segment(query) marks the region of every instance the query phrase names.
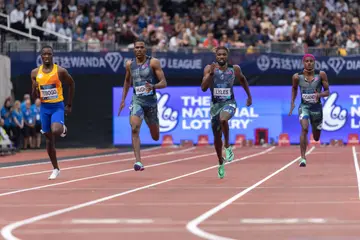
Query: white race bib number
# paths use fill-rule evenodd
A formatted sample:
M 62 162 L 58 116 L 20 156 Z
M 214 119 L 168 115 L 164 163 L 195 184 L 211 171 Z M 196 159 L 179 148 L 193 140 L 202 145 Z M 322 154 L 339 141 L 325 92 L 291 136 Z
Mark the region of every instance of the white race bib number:
M 302 94 L 302 97 L 305 102 L 314 103 L 318 102 L 316 100 L 316 94 Z
M 43 100 L 49 100 L 58 98 L 58 92 L 55 84 L 51 84 L 53 85 L 48 85 L 40 86 L 41 95 Z
M 36 120 L 39 121 L 40 119 L 40 114 L 36 114 Z
M 31 119 L 29 119 L 29 124 L 32 124 L 33 122 L 33 120 Z
M 143 84 L 143 86 L 139 86 L 135 87 L 135 91 L 136 95 L 148 95 L 152 94 L 152 90 L 149 92 L 147 92 L 146 88 Z
M 214 88 L 214 96 L 217 97 L 230 97 L 231 95 L 231 88 Z
M 137 86 L 136 88 L 135 86 L 135 91 L 137 95 L 141 95 L 145 93 L 146 93 L 146 87 L 144 86 Z

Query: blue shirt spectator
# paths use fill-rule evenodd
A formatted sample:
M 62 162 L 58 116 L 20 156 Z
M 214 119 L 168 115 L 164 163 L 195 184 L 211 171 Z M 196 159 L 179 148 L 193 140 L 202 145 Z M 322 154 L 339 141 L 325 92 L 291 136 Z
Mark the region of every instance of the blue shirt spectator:
M 1 110 L 1 118 L 4 119 L 4 127 L 7 128 L 11 127 L 12 126 L 12 122 L 11 105 L 11 99 L 9 98 L 8 97 L 5 101 L 3 108 Z

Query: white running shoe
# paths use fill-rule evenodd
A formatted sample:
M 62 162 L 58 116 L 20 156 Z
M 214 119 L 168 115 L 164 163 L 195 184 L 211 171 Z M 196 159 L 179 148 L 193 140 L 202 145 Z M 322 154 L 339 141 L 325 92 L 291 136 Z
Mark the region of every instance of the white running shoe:
M 51 172 L 53 173 L 49 176 L 49 178 L 47 179 L 52 180 L 56 179 L 59 174 L 60 174 L 60 170 L 59 169 L 55 169 Z
M 59 136 L 64 137 L 67 135 L 67 128 L 64 124 L 63 126 L 63 130 L 64 129 L 62 134 Z

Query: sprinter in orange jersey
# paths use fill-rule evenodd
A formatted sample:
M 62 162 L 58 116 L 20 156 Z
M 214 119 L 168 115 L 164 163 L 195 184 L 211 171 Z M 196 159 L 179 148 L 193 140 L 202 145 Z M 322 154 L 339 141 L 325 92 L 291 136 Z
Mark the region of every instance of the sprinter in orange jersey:
M 41 133 L 46 136 L 46 148 L 54 169 L 49 178 L 50 180 L 55 179 L 59 175 L 60 171 L 57 160 L 55 145 L 55 137 L 58 136 L 65 137 L 67 133 L 67 129 L 64 123 L 64 113 L 67 114 L 71 113 L 71 108 L 75 90 L 75 84 L 73 79 L 69 74 L 67 70 L 53 63 L 53 50 L 51 46 L 44 46 L 41 51 L 41 56 L 43 64 L 37 68 L 32 70 L 31 74 L 32 86 L 32 94 L 35 99 L 40 97 L 41 103 L 40 115 L 41 119 Z M 68 99 L 65 107 L 64 105 L 64 101 L 62 84 L 64 83 L 69 85 Z

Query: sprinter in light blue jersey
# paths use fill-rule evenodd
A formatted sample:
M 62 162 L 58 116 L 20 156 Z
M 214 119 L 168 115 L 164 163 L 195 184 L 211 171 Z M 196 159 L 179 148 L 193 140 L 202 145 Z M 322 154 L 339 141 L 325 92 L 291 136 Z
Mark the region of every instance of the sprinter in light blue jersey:
M 120 114 L 125 105 L 125 101 L 131 82 L 133 86 L 133 94 L 130 109 L 130 123 L 132 130 L 132 142 L 136 161 L 134 165 L 134 171 L 140 171 L 144 170 L 144 166 L 142 163 L 140 155 L 140 141 L 139 134 L 143 118 L 150 129 L 150 133 L 154 141 L 159 140 L 159 124 L 157 102 L 156 89 L 161 89 L 167 87 L 167 82 L 160 64 L 159 60 L 155 58 L 146 55 L 145 41 L 136 41 L 134 44 L 134 52 L 136 57 L 126 63 L 126 72 L 122 98 L 119 109 L 118 116 Z
M 218 177 L 221 178 L 225 177 L 224 160 L 231 162 L 234 158 L 234 154 L 229 143 L 229 128 L 228 121 L 235 115 L 237 104 L 234 96 L 233 87 L 235 80 L 238 80 L 244 89 L 248 97 L 247 99 L 246 106 L 250 106 L 252 103 L 252 99 L 248 84 L 246 79 L 238 65 L 232 65 L 228 64 L 228 58 L 229 50 L 225 47 L 218 47 L 216 50 L 216 59 L 217 63 L 212 63 L 211 65 L 207 65 L 204 70 L 204 75 L 201 86 L 202 91 L 206 91 L 210 88 L 212 98 L 212 102 L 210 111 L 211 117 L 212 129 L 214 136 L 214 144 L 219 163 L 218 172 Z M 226 156 L 226 160 L 222 157 L 222 135 L 224 135 L 224 144 Z
M 305 155 L 308 143 L 308 136 L 309 120 L 312 128 L 313 137 L 315 141 L 319 141 L 322 128 L 323 114 L 323 107 L 320 98 L 329 96 L 329 85 L 327 76 L 324 71 L 315 71 L 315 57 L 310 54 L 306 54 L 303 58 L 304 69 L 302 72 L 294 74 L 292 78 L 292 91 L 291 108 L 289 114 L 290 117 L 295 107 L 295 101 L 298 89 L 299 88 L 301 96 L 301 103 L 298 109 L 300 123 L 302 128 L 300 138 L 300 145 L 301 157 L 299 165 L 301 167 L 306 167 L 306 155 Z M 321 92 L 322 88 L 324 91 Z

